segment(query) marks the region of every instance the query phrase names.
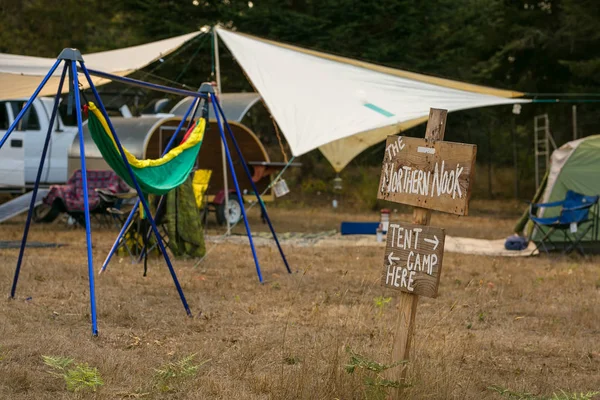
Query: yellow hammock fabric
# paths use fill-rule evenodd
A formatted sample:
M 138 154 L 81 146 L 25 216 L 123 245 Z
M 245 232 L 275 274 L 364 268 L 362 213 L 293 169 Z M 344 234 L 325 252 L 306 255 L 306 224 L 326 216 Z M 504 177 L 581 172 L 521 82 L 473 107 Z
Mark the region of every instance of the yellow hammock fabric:
M 162 195 L 183 183 L 191 172 L 194 166 L 203 140 L 206 124 L 205 119 L 200 119 L 194 127 L 187 140 L 171 150 L 161 158 L 140 160 L 124 148 L 125 155 L 143 192 L 158 195 Z M 116 173 L 130 185 L 134 188 L 134 184 L 124 163 L 107 122 L 101 112 L 93 103 L 89 103 L 89 112 L 88 127 L 93 139 L 106 161 Z

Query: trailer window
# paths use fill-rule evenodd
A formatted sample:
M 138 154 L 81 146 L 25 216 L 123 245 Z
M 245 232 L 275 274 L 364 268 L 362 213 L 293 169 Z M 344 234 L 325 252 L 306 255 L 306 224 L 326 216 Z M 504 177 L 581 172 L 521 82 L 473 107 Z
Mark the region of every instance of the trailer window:
M 36 111 L 34 106 L 32 105 L 24 116 L 19 125 L 17 129 L 20 131 L 35 130 L 41 130 L 39 119 Z M 24 101 L 12 101 L 9 103 L 12 107 L 13 115 L 16 119 L 16 117 L 22 109 L 26 102 Z
M 9 120 L 6 102 L 0 102 L 0 130 L 8 130 L 9 126 Z

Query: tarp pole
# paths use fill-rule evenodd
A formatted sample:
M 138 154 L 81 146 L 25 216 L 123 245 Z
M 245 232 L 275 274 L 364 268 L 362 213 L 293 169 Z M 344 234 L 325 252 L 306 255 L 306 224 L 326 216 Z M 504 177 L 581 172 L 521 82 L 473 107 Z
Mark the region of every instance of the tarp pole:
M 90 294 L 91 317 L 92 323 L 92 335 L 98 336 L 96 307 L 93 262 L 91 227 L 89 201 L 87 173 L 83 130 L 82 111 L 77 70 L 77 60 L 71 59 L 71 74 L 73 81 L 75 104 L 78 128 L 81 167 L 82 173 L 81 177 L 82 181 L 84 202 L 84 210 L 88 264 L 88 270 Z
M 99 274 L 105 271 L 112 257 L 116 251 L 120 242 L 128 228 L 136 213 L 139 207 L 140 201 L 139 198 L 135 204 L 130 213 L 127 219 L 123 225 L 120 232 L 112 246 L 99 272 Z M 197 96 L 192 102 L 190 106 L 184 115 L 181 121 L 167 145 L 163 152 L 162 157 L 171 149 L 178 134 L 186 121 L 192 110 L 195 110 L 195 107 L 199 100 Z
M 143 207 L 157 240 L 157 242 L 162 253 L 187 315 L 191 317 L 192 315 L 180 284 L 163 242 L 148 205 L 130 164 L 127 159 L 121 143 L 116 133 L 111 121 L 105 108 L 86 68 L 83 62 L 80 62 L 81 69 L 84 73 L 93 92 L 95 98 L 98 103 L 98 107 L 106 120 L 108 126 L 130 176 Z
M 513 155 L 514 175 L 514 193 L 515 199 L 519 199 L 520 194 L 519 193 L 519 178 L 518 155 L 518 151 L 516 137 L 515 119 L 515 115 L 511 113 L 511 134 Z
M 224 137 L 221 144 L 222 162 L 223 180 L 225 220 L 226 220 L 226 234 L 228 235 L 230 231 L 229 208 L 228 195 L 229 197 L 228 181 L 227 160 L 225 152 L 226 139 Z M 216 29 L 213 28 L 213 46 L 215 67 L 217 88 L 217 96 L 220 100 L 221 88 L 220 63 L 219 55 L 218 40 Z M 222 123 L 220 119 L 218 119 L 219 128 L 222 132 L 223 128 Z M 241 202 L 240 200 L 240 206 L 244 208 L 243 197 Z M 233 167 L 232 165 L 232 174 L 234 174 Z
M 291 271 L 272 224 L 267 212 L 266 207 L 252 178 L 252 176 L 244 158 L 240 148 L 226 119 L 223 111 L 219 102 L 215 102 L 218 108 L 228 132 L 229 135 L 244 169 L 261 208 L 277 246 L 288 273 L 291 273 Z
M 578 106 L 574 105 L 572 107 L 572 122 L 573 136 L 573 140 L 575 140 L 578 138 L 577 125 L 577 107 Z
M 53 128 L 55 119 L 57 114 L 58 106 L 66 73 L 68 68 L 68 64 L 65 64 L 61 77 L 52 112 L 48 129 L 43 148 L 34 186 L 23 235 L 21 245 L 10 294 L 11 298 L 15 297 L 16 290 L 26 244 L 32 216 L 34 209 L 42 173 Z
M 252 236 L 247 217 L 246 211 L 243 205 L 243 199 L 234 168 L 232 159 L 226 142 L 226 138 L 217 105 L 218 99 L 211 97 L 214 111 L 222 141 L 229 166 L 232 172 L 232 179 L 235 187 L 238 200 L 241 206 L 242 215 L 254 260 L 259 281 L 262 283 L 263 279 Z

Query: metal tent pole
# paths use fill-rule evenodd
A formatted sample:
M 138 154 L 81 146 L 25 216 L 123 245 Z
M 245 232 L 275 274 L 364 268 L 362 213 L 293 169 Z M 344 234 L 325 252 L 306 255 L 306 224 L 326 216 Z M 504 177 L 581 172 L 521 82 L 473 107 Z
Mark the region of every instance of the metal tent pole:
M 577 119 L 577 107 L 578 106 L 574 105 L 572 107 L 572 126 L 573 136 L 573 140 L 575 140 L 578 138 Z
M 229 210 L 229 203 L 228 198 L 229 194 L 228 183 L 227 158 L 225 149 L 227 145 L 225 137 L 224 137 L 221 145 L 222 159 L 222 163 L 224 195 L 224 205 L 226 225 L 226 234 L 228 235 L 230 231 Z M 221 87 L 220 64 L 218 42 L 218 37 L 215 29 L 213 27 L 213 46 L 215 66 L 217 89 L 217 95 L 220 96 L 221 92 Z M 218 119 L 219 130 L 223 130 L 222 122 Z M 239 205 L 243 208 L 243 195 Z M 231 165 L 231 173 L 234 174 L 233 165 Z
M 212 102 L 215 115 L 218 124 L 222 142 L 224 145 L 225 154 L 232 173 L 232 176 L 237 196 L 241 206 L 241 210 L 245 226 L 256 268 L 259 281 L 262 283 L 263 279 L 261 272 L 260 267 L 252 237 L 251 231 L 249 225 L 246 212 L 243 203 L 242 195 L 235 172 L 232 159 L 226 141 L 225 135 L 219 114 L 219 110 L 216 102 L 218 101 L 212 96 L 210 96 Z
M 218 101 L 217 100 L 216 106 L 223 119 L 223 121 L 240 160 L 254 192 L 258 202 L 264 215 L 277 246 L 288 273 L 291 273 L 291 271 L 286 258 L 280 244 L 277 236 L 267 212 L 266 207 L 263 202 L 257 187 L 252 179 L 252 175 L 249 170 L 240 148 L 226 119 L 223 111 Z
M 29 231 L 31 221 L 34 209 L 42 173 L 49 145 L 53 127 L 57 112 L 65 76 L 69 66 L 65 64 L 60 80 L 54 103 L 49 125 L 42 152 L 34 186 L 23 235 L 20 250 L 12 284 L 10 296 L 11 298 L 15 297 L 16 290 L 21 267 Z
M 156 237 L 157 241 L 177 290 L 185 310 L 188 316 L 192 316 L 190 309 L 172 264 L 163 243 L 159 232 L 146 201 L 143 196 L 143 193 L 138 183 L 131 166 L 128 161 L 120 141 L 116 133 L 111 121 L 105 108 L 86 68 L 82 60 L 80 62 L 80 66 L 85 75 L 92 90 L 95 98 L 98 103 L 98 107 L 102 113 L 105 119 L 126 167 L 134 185 L 142 205 Z

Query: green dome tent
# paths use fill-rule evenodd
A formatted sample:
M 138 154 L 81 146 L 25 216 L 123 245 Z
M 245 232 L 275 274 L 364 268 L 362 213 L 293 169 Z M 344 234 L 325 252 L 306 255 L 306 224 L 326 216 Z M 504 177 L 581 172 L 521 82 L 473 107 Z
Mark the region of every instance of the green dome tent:
M 600 195 L 600 135 L 594 135 L 566 143 L 558 149 L 553 152 L 551 157 L 550 168 L 532 202 L 537 203 L 545 203 L 563 200 L 568 189 L 586 195 Z M 525 231 L 532 240 L 536 241 L 542 239 L 542 234 L 537 229 L 533 229 L 533 225 L 528 219 L 528 209 L 515 227 L 515 232 Z M 538 217 L 550 217 L 558 215 L 560 207 L 541 208 Z M 582 240 L 582 242 L 598 241 L 598 229 L 591 229 Z M 554 232 L 549 239 L 557 243 L 563 242 L 564 238 L 562 232 Z M 589 216 L 598 223 L 597 215 L 593 214 Z M 592 208 L 591 212 L 597 212 L 596 208 Z

